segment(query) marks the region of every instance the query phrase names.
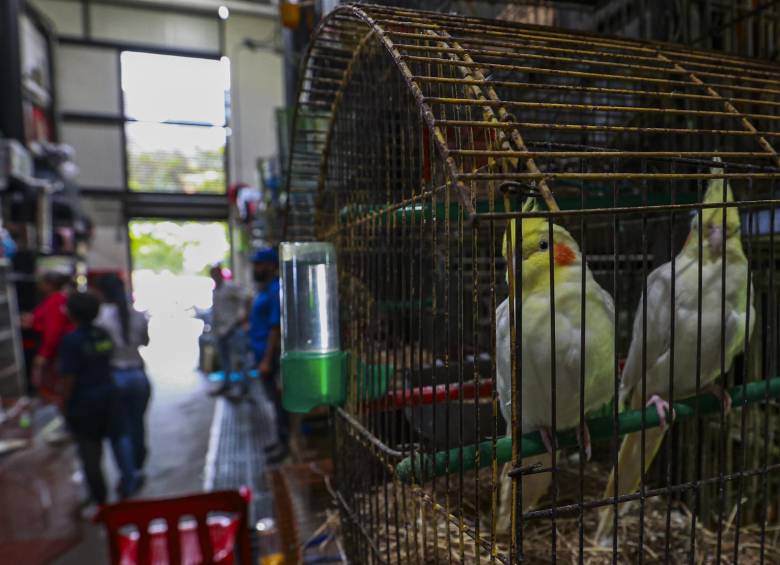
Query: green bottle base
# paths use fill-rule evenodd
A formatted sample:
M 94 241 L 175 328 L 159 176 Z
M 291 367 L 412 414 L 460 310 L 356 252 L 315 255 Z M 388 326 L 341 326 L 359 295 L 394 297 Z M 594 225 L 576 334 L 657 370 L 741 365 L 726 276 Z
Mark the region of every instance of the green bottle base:
M 344 403 L 346 394 L 346 353 L 341 351 L 321 353 L 292 352 L 283 354 L 281 358 L 282 390 L 282 404 L 286 411 L 299 413 L 306 413 L 319 406 L 325 405 L 336 406 Z

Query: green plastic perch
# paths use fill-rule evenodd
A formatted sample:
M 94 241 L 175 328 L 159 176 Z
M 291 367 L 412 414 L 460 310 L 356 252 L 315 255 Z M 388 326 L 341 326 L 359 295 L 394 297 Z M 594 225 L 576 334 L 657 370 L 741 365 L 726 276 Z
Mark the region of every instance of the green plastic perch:
M 493 444 L 491 440 L 480 443 L 438 452 L 434 454 L 419 454 L 404 459 L 397 464 L 396 473 L 402 482 L 422 482 L 445 474 L 485 467 L 492 464 Z M 753 382 L 744 387 L 740 385 L 729 390 L 734 408 L 780 396 L 780 376 L 771 379 Z M 708 393 L 674 402 L 675 422 L 695 416 L 697 410 L 702 415 L 720 411 L 720 401 L 714 396 Z M 618 435 L 641 431 L 642 425 L 642 412 L 644 411 L 645 429 L 659 426 L 659 419 L 655 408 L 651 406 L 641 410 L 627 410 L 618 415 Z M 587 420 L 592 442 L 613 438 L 613 415 Z M 520 449 L 522 458 L 540 454 L 546 451 L 539 432 L 535 431 L 522 436 Z M 496 445 L 496 458 L 500 465 L 512 460 L 512 438 L 506 436 L 498 439 Z M 578 445 L 575 428 L 557 433 L 558 448 L 565 448 Z

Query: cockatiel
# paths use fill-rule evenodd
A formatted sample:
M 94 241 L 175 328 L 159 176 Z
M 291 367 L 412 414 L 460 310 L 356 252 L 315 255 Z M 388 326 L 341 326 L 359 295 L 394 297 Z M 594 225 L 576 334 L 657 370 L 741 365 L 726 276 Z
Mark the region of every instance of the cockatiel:
M 552 425 L 552 378 L 550 264 L 552 259 L 554 270 L 556 395 L 556 430 L 564 430 L 580 425 L 580 377 L 582 321 L 581 312 L 583 291 L 585 298 L 585 403 L 585 414 L 601 407 L 612 398 L 614 391 L 614 307 L 612 298 L 595 280 L 587 266 L 583 264 L 579 246 L 566 229 L 553 223 L 551 241 L 548 220 L 541 218 L 522 219 L 521 257 L 522 283 L 522 336 L 519 337 L 519 381 L 522 385 L 522 433 L 540 430 L 549 452 L 538 457 L 525 459 L 523 465 L 541 462 L 544 467 L 549 467 L 554 443 L 551 433 Z M 496 322 L 496 378 L 501 411 L 511 435 L 511 360 L 509 302 L 508 298 L 497 307 Z M 549 473 L 525 476 L 523 508 L 533 506 L 546 491 L 552 477 Z M 504 237 L 503 252 L 505 257 L 514 252 L 516 241 L 516 225 L 512 219 Z M 506 527 L 507 488 L 504 480 L 499 521 Z M 590 455 L 590 439 L 586 425 L 579 430 L 589 459 Z M 535 210 L 535 200 L 528 199 L 523 208 L 524 212 Z M 585 290 L 581 287 L 585 268 Z
M 744 349 L 746 329 L 751 336 L 755 314 L 751 298 L 750 311 L 750 327 L 747 328 L 748 294 L 748 262 L 742 248 L 739 212 L 735 207 L 702 209 L 700 227 L 698 214 L 693 218 L 689 235 L 681 251 L 675 258 L 675 273 L 674 304 L 671 299 L 672 263 L 668 262 L 652 271 L 647 278 L 647 322 L 643 321 L 643 304 L 641 298 L 634 322 L 632 340 L 622 374 L 621 398 L 630 398 L 630 408 L 639 409 L 645 404 L 655 406 L 663 426 L 645 430 L 645 471 L 649 468 L 663 440 L 668 409 L 671 347 L 671 324 L 675 323 L 674 348 L 674 399 L 681 399 L 696 394 L 699 257 L 699 240 L 702 246 L 701 365 L 701 392 L 709 391 L 721 398 L 726 409 L 730 409 L 730 399 L 725 391 L 713 383 L 721 373 L 721 316 L 723 255 L 725 246 L 726 279 L 725 302 L 725 371 L 729 370 L 736 355 Z M 641 432 L 629 435 L 624 439 L 619 452 L 619 495 L 636 492 L 641 480 Z M 733 195 L 727 181 L 722 179 L 710 179 L 704 198 L 704 204 L 723 203 L 733 201 Z M 613 523 L 613 506 L 602 509 L 597 538 L 601 540 L 610 535 Z M 646 398 L 642 397 L 643 326 L 646 326 Z M 604 498 L 614 496 L 614 470 L 610 477 Z M 721 174 L 723 169 L 714 166 L 710 173 Z M 722 226 L 725 212 L 725 232 Z

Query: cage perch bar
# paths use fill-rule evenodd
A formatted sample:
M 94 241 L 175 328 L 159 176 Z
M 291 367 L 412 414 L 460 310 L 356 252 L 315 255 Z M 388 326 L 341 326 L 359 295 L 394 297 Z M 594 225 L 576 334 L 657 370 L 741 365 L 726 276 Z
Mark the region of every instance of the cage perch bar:
M 489 440 L 480 443 L 437 452 L 433 455 L 419 454 L 403 459 L 396 467 L 396 476 L 403 482 L 421 482 L 450 473 L 473 470 L 478 462 L 481 468 L 492 465 L 493 442 Z M 729 389 L 733 409 L 780 396 L 780 376 L 771 379 L 754 382 Z M 676 422 L 700 415 L 718 412 L 721 408 L 719 400 L 712 394 L 706 393 L 673 403 Z M 660 423 L 656 409 L 652 406 L 639 410 L 625 410 L 618 417 L 618 436 L 641 431 L 644 411 L 645 429 L 658 427 Z M 611 415 L 587 420 L 592 442 L 614 438 L 614 419 Z M 522 435 L 521 444 L 521 457 L 525 458 L 544 453 L 546 449 L 538 431 Z M 498 439 L 495 445 L 497 461 L 499 465 L 512 461 L 512 437 L 506 436 Z M 576 429 L 557 432 L 557 444 L 559 448 L 573 447 L 578 445 Z

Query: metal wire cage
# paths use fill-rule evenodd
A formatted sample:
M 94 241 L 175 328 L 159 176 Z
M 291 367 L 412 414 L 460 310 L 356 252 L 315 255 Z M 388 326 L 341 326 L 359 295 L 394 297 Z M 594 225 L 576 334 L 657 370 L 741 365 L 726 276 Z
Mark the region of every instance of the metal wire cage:
M 305 58 L 288 165 L 286 239 L 334 241 L 339 253 L 342 343 L 350 353 L 347 404 L 333 411 L 335 463 L 346 545 L 354 563 L 569 561 L 610 562 L 779 560 L 777 517 L 780 499 L 777 398 L 778 311 L 775 249 L 780 91 L 780 66 L 660 43 L 644 43 L 533 26 L 366 5 L 337 7 L 321 24 Z

